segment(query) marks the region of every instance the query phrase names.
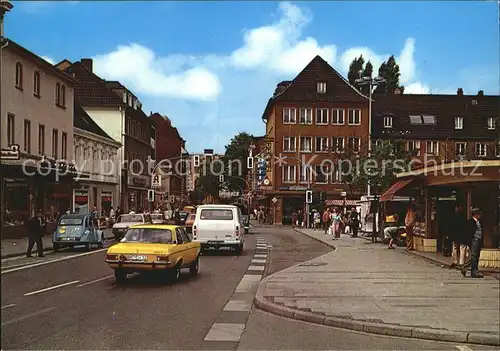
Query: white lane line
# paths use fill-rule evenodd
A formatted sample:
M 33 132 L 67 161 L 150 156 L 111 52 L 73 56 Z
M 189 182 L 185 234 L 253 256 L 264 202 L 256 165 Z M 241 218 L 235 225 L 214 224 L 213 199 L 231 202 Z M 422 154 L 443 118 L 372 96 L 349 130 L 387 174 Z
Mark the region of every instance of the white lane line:
M 36 312 L 8 321 L 2 323 L 1 326 L 3 327 L 7 325 L 19 322 L 23 320 L 31 318 L 39 315 L 45 313 L 49 312 L 56 309 L 55 307 L 50 307 L 52 308 L 49 308 Z
M 5 310 L 4 309 L 16 306 L 16 304 L 9 304 L 7 305 L 3 306 L 2 305 L 1 310 Z
M 261 260 L 257 259 L 252 259 L 251 264 L 265 264 L 266 262 L 266 260 L 265 259 Z
M 221 323 L 214 323 L 204 339 L 206 341 L 229 341 L 238 342 L 240 339 L 246 324 Z
M 30 296 L 44 292 L 67 286 L 70 285 L 75 284 L 81 282 L 78 280 L 74 280 L 76 281 L 73 281 L 65 283 L 50 287 L 35 291 L 23 294 L 23 296 Z
M 104 277 L 91 281 L 77 285 L 77 287 L 82 287 L 96 283 L 102 281 L 109 279 L 115 275 L 110 275 L 105 277 Z
M 22 270 L 26 269 L 40 266 L 63 261 L 88 255 L 89 255 L 105 251 L 108 249 L 106 248 L 102 249 L 100 249 L 75 255 L 68 256 L 53 260 L 47 261 L 42 262 L 15 268 L 11 269 L 3 270 L 0 273 L 0 274 L 4 274 Z
M 260 272 L 264 271 L 265 267 L 266 266 L 249 266 L 247 270 L 250 271 L 262 271 Z
M 469 346 L 461 345 L 455 345 L 455 347 L 461 351 L 472 351 L 474 350 L 468 347 Z

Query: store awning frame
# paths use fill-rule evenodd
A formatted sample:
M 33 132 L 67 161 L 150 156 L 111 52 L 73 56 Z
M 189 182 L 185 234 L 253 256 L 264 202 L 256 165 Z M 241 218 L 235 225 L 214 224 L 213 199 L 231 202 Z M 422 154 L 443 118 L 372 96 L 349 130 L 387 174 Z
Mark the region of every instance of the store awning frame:
M 403 179 L 399 180 L 393 184 L 392 184 L 390 188 L 388 189 L 381 195 L 380 200 L 382 202 L 388 201 L 392 201 L 397 193 L 406 187 L 416 179 L 414 178 L 406 178 L 408 179 Z

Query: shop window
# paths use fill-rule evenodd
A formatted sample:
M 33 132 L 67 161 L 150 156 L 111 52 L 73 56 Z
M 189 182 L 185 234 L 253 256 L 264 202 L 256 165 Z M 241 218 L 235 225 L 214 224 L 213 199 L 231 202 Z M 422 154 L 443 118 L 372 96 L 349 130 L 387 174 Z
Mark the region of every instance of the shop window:
M 30 218 L 29 199 L 30 192 L 27 183 L 8 182 L 7 179 L 4 183 L 4 191 L 5 195 L 4 199 L 5 203 L 1 206 L 5 209 L 5 223 L 10 226 L 15 225 L 23 225 Z

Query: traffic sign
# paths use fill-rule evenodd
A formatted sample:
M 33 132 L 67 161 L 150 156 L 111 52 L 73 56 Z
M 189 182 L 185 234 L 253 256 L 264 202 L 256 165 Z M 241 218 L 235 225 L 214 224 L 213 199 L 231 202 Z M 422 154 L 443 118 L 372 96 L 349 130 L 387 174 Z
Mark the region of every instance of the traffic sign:
M 311 204 L 313 201 L 313 194 L 311 190 L 307 190 L 306 193 L 306 203 Z
M 272 201 L 275 205 L 278 201 L 279 200 L 275 197 L 273 197 Z
M 153 174 L 152 177 L 151 184 L 153 188 L 157 187 L 161 187 L 161 176 L 159 175 Z
M 155 201 L 155 191 L 153 189 L 149 189 L 148 192 L 148 202 L 150 202 L 150 203 Z

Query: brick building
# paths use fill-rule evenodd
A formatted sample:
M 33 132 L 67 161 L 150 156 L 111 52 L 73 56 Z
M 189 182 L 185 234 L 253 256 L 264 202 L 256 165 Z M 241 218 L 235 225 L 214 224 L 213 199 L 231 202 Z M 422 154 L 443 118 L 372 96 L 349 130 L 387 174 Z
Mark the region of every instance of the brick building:
M 355 203 L 365 191 L 361 189 L 353 189 L 341 181 L 338 169 L 338 161 L 345 153 L 362 154 L 368 150 L 369 126 L 368 114 L 369 100 L 343 78 L 339 73 L 320 57 L 316 56 L 293 80 L 279 83 L 272 98 L 268 102 L 262 117 L 266 125 L 266 136 L 271 142 L 272 150 L 267 150 L 273 157 L 267 175 L 270 190 L 262 192 L 265 197 L 264 203 L 273 211 L 276 224 L 288 224 L 294 211 L 305 208 L 305 192 L 309 186 L 312 191 L 325 192 L 331 205 L 342 205 L 341 192 L 347 192 L 347 204 Z M 274 204 L 272 198 L 277 200 Z

